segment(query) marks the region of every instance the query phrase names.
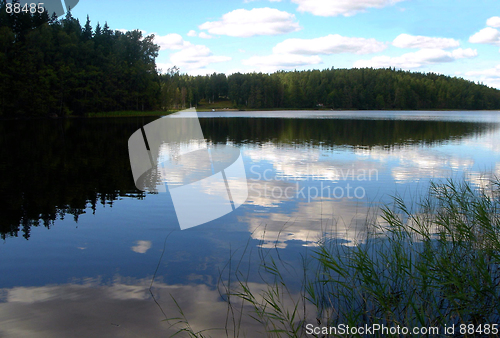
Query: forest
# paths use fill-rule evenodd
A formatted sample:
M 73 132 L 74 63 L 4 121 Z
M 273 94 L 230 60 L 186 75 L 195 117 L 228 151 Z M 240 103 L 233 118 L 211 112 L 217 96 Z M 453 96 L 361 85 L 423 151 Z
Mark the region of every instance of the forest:
M 322 109 L 326 108 L 337 109 L 377 110 L 382 109 L 417 110 L 434 109 L 477 110 L 500 109 L 500 91 L 468 80 L 430 73 L 424 74 L 392 69 L 332 69 L 323 70 L 281 71 L 272 74 L 254 73 L 244 74 L 238 73 L 227 76 L 223 74 L 213 74 L 209 76 L 196 76 L 182 75 L 175 69 L 161 75 L 161 107 L 165 109 L 177 109 L 196 105 L 202 101 L 213 102 L 222 99 L 230 100 L 233 107 L 243 109 Z
M 365 110 L 388 109 L 465 109 L 469 110 L 500 109 L 500 90 L 466 80 L 433 73 L 426 74 L 393 69 L 334 69 L 295 71 L 279 71 L 274 73 L 218 74 L 195 76 L 184 74 L 176 67 L 162 71 L 157 68 L 155 62 L 160 47 L 155 44 L 153 35 L 145 36 L 138 30 L 125 32 L 110 29 L 107 23 L 93 27 L 89 18 L 83 26 L 69 13 L 62 19 L 44 13 L 7 13 L 5 0 L 0 1 L 0 117 L 69 116 L 84 116 L 90 113 L 130 110 L 138 111 L 175 110 L 197 106 L 201 103 L 227 102 L 228 108 L 247 109 L 360 109 Z
M 69 12 L 64 18 L 60 19 L 47 13 L 6 13 L 6 2 L 2 0 L 0 4 L 0 90 L 0 116 L 12 116 L 83 115 L 90 112 L 103 112 L 117 110 L 152 110 L 158 105 L 159 79 L 155 66 L 155 59 L 158 54 L 159 47 L 153 43 L 153 36 L 143 37 L 140 31 L 130 31 L 125 33 L 109 29 L 108 25 L 92 27 L 89 18 L 83 27 Z

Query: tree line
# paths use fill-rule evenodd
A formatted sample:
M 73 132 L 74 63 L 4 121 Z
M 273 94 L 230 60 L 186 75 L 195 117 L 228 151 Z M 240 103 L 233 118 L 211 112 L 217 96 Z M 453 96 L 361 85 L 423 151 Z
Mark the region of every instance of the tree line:
M 181 109 L 219 101 L 228 101 L 232 107 L 242 109 L 315 109 L 320 108 L 343 109 L 500 109 L 500 91 L 468 80 L 430 73 L 425 74 L 391 69 L 335 69 L 296 71 L 279 71 L 271 74 L 255 73 L 225 75 L 216 73 L 204 76 L 183 75 L 176 66 L 160 73 L 155 62 L 160 47 L 155 44 L 153 35 L 143 36 L 139 30 L 124 32 L 110 29 L 107 23 L 93 27 L 89 18 L 83 26 L 69 13 L 62 19 L 39 12 L 7 13 L 5 0 L 0 0 L 0 116 L 62 116 L 125 110 L 164 110 Z
M 320 108 L 343 109 L 405 109 L 409 110 L 424 109 L 466 109 L 470 110 L 491 109 L 500 109 L 500 91 L 468 80 L 430 73 L 425 74 L 393 69 L 374 69 L 370 68 L 354 69 L 332 69 L 323 70 L 281 71 L 270 74 L 258 73 L 241 74 L 237 73 L 227 76 L 223 74 L 215 74 L 204 76 L 196 76 L 182 75 L 175 69 L 161 75 L 162 91 L 162 107 L 171 109 L 195 106 L 202 100 L 210 103 L 222 99 L 230 100 L 234 107 L 245 109 L 285 108 L 314 109 Z
M 64 116 L 69 114 L 80 115 L 90 112 L 121 110 L 141 110 L 154 109 L 158 104 L 159 88 L 155 62 L 159 47 L 153 43 L 153 36 L 143 37 L 140 31 L 122 32 L 110 29 L 108 25 L 92 27 L 88 17 L 84 26 L 69 13 L 60 20 L 46 12 L 34 12 L 6 13 L 6 0 L 0 0 L 0 89 L 0 116 L 45 116 L 53 114 Z

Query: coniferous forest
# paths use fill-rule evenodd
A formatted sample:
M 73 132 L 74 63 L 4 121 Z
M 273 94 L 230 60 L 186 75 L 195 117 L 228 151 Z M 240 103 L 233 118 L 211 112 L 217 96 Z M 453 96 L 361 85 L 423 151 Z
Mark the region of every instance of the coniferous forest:
M 278 72 L 272 74 L 260 73 L 196 76 L 187 75 L 175 67 L 161 74 L 154 63 L 160 47 L 154 43 L 154 35 L 143 36 L 139 30 L 124 32 L 110 29 L 107 24 L 92 26 L 90 19 L 83 25 L 69 13 L 62 20 L 44 13 L 7 13 L 5 0 L 0 1 L 0 117 L 50 116 L 82 116 L 89 113 L 129 110 L 143 111 L 180 109 L 195 106 L 200 102 L 211 103 L 223 100 L 230 101 L 232 106 L 241 109 L 313 109 L 320 108 L 343 109 L 500 109 L 500 91 L 468 80 L 430 73 L 426 74 L 390 69 L 336 69 Z

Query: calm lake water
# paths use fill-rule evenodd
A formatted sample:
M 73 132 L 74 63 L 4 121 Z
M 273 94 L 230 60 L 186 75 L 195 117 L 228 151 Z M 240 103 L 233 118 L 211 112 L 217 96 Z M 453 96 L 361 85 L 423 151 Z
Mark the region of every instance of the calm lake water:
M 263 285 L 259 267 L 261 257 L 271 251 L 278 251 L 281 260 L 300 273 L 301 257 L 311 251 L 322 235 L 332 234 L 347 246 L 359 244 L 371 229 L 366 226 L 367 215 L 375 215 L 379 206 L 392 201 L 392 195 L 398 194 L 408 201 L 415 201 L 432 180 L 437 181 L 449 178 L 464 178 L 477 187 L 485 187 L 492 175 L 500 175 L 500 112 L 360 112 L 285 111 L 279 112 L 231 112 L 199 113 L 201 126 L 209 148 L 228 144 L 240 149 L 247 176 L 249 197 L 243 205 L 227 215 L 202 225 L 181 231 L 170 194 L 142 192 L 136 189 L 131 171 L 127 143 L 132 133 L 155 118 L 121 118 L 9 121 L 0 121 L 1 216 L 0 221 L 0 337 L 129 336 L 165 337 L 176 331 L 163 319 L 180 315 L 172 300 L 173 296 L 195 329 L 224 327 L 228 307 L 219 293 L 220 284 L 238 267 L 256 289 Z M 241 325 L 251 327 L 253 321 L 245 319 Z M 226 336 L 225 331 L 217 331 L 212 336 Z M 248 336 L 261 336 L 248 328 Z M 191 147 L 188 141 L 175 147 Z

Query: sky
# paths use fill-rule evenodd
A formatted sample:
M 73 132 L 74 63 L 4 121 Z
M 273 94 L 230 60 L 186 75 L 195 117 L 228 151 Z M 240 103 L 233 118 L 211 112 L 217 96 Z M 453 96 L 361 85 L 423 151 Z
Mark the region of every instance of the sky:
M 88 14 L 93 26 L 107 22 L 111 29 L 130 30 L 139 29 L 146 35 L 155 34 L 155 43 L 161 47 L 156 63 L 163 72 L 176 65 L 182 73 L 194 75 L 221 72 L 225 73 L 272 72 L 279 70 L 295 70 L 368 67 L 379 68 L 393 67 L 405 70 L 436 73 L 460 77 L 500 89 L 500 0 L 260 0 L 188 0 L 180 1 L 80 0 L 71 12 L 83 25 Z

